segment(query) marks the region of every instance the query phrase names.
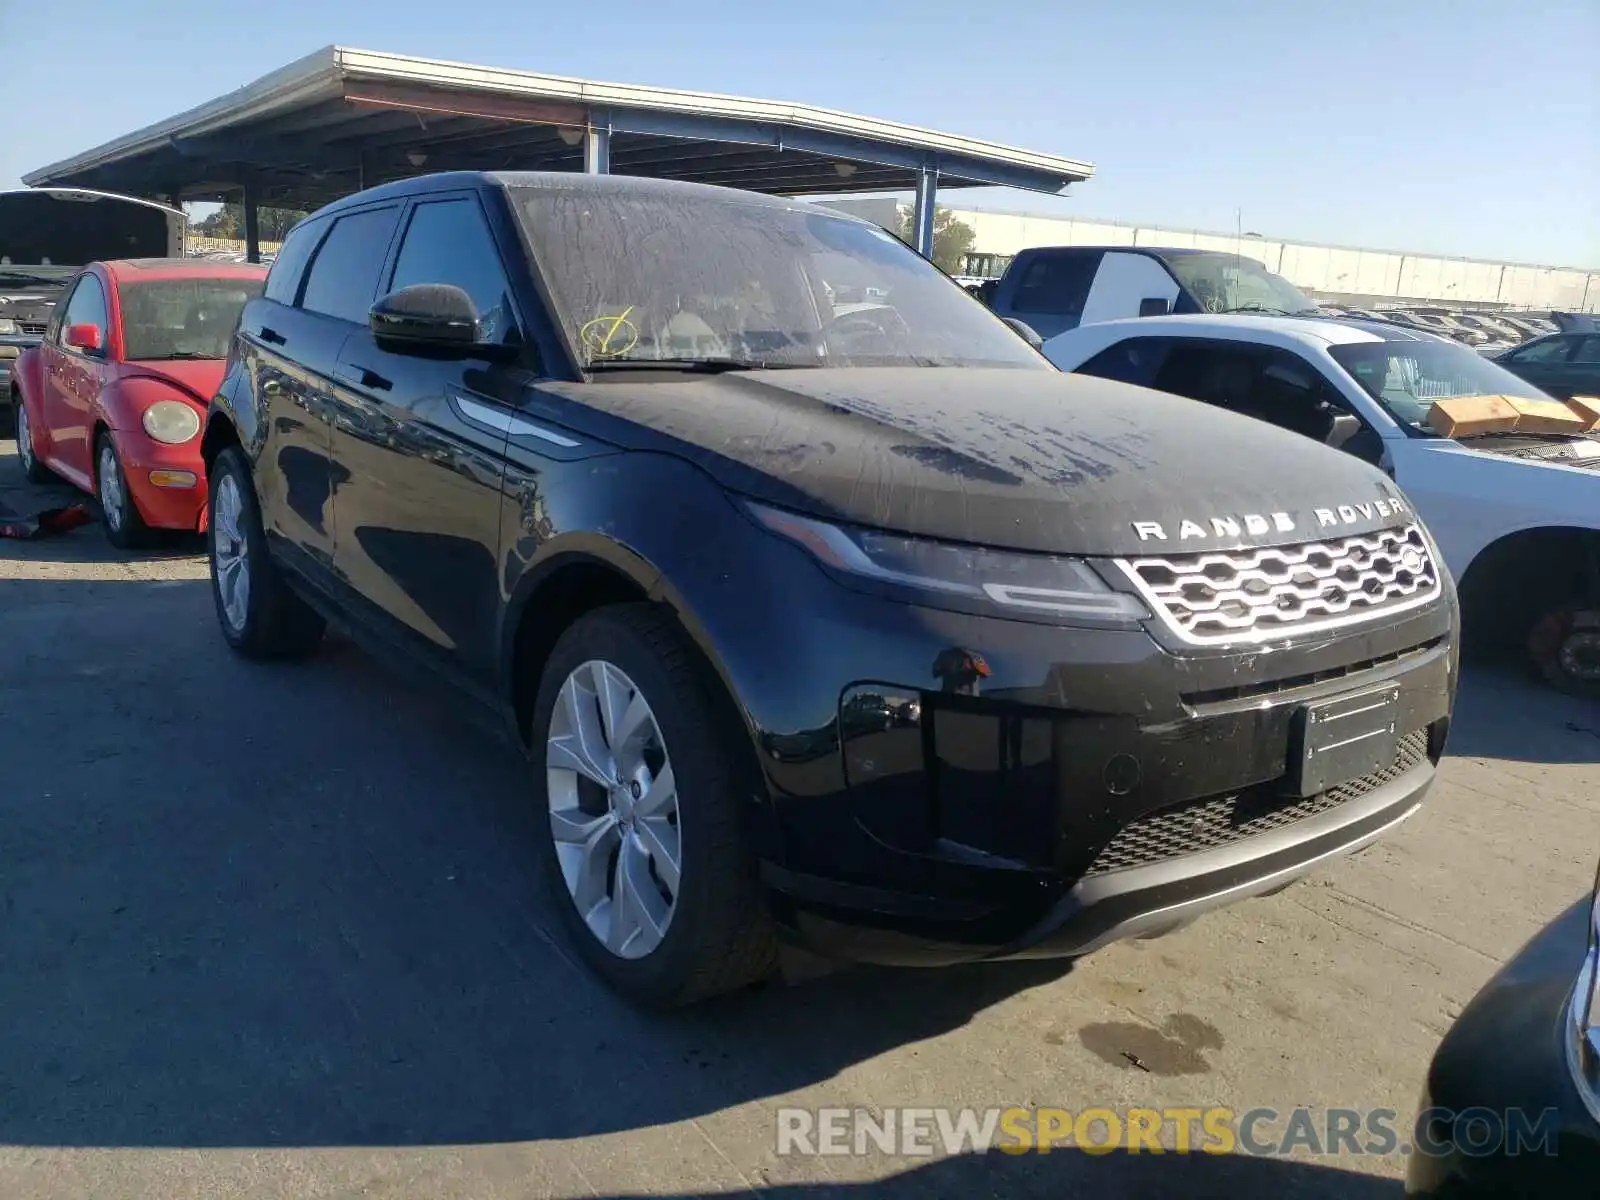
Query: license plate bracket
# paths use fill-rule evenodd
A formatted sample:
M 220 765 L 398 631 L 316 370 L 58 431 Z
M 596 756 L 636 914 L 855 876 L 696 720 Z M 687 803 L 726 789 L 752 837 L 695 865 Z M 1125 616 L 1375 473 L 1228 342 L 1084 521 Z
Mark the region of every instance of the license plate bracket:
M 1305 798 L 1391 765 L 1399 751 L 1399 685 L 1388 685 L 1303 706 L 1296 714 L 1286 783 L 1290 793 Z

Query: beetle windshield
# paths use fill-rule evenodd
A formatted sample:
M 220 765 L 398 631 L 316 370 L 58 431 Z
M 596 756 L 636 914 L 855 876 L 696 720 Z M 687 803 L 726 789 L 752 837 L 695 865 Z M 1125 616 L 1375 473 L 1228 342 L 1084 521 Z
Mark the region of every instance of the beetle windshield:
M 742 367 L 862 367 L 887 366 L 1051 368 L 1020 337 L 935 267 L 877 226 L 803 206 L 668 188 L 557 186 L 513 188 L 514 200 L 564 330 L 586 370 L 631 363 L 688 362 Z
M 184 278 L 125 282 L 119 287 L 125 360 L 134 361 L 173 359 L 221 359 L 227 356 L 230 341 L 245 303 L 262 290 L 262 281 L 248 278 Z

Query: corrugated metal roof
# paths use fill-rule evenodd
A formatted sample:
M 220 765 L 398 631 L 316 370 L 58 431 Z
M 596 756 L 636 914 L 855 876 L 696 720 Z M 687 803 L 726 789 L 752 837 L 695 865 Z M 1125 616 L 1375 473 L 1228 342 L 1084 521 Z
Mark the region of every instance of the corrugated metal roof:
M 943 186 L 1000 185 L 1055 192 L 1092 176 L 1093 166 L 1076 160 L 812 105 L 649 86 L 605 83 L 528 71 L 472 65 L 330 46 L 217 99 L 25 175 L 28 184 L 70 184 L 195 197 L 236 188 L 248 171 L 261 183 L 265 198 L 324 200 L 378 182 L 441 168 L 576 169 L 583 155 L 577 131 L 589 125 L 610 130 L 613 171 L 712 182 L 777 193 L 819 194 L 909 187 L 919 167 L 936 166 Z

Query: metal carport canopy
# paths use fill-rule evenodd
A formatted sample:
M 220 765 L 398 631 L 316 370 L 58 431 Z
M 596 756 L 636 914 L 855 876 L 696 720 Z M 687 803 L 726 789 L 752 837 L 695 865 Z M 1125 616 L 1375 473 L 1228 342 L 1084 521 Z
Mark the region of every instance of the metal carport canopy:
M 206 104 L 25 175 L 27 185 L 79 186 L 168 199 L 217 199 L 245 191 L 248 206 L 314 207 L 366 187 L 419 173 L 453 169 L 600 170 L 711 183 L 791 196 L 916 189 L 919 197 L 918 232 L 931 240 L 933 189 L 937 186 L 1005 186 L 1055 194 L 1093 174 L 1084 162 L 814 106 L 637 85 L 622 85 L 329 46 Z

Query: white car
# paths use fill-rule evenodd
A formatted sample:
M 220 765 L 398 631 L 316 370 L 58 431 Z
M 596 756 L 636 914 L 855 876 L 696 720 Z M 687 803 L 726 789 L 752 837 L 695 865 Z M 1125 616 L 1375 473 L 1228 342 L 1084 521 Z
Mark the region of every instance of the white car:
M 1378 322 L 1288 317 L 1201 315 L 1126 319 L 1079 327 L 1047 340 L 1043 352 L 1059 369 L 1105 377 L 1176 393 L 1291 428 L 1378 465 L 1396 479 L 1439 544 L 1461 594 L 1468 646 L 1526 648 L 1549 681 L 1568 690 L 1600 696 L 1600 434 L 1497 433 L 1451 440 L 1429 426 L 1429 410 L 1439 398 L 1484 394 L 1546 399 L 1546 394 L 1459 343 L 1427 333 Z

